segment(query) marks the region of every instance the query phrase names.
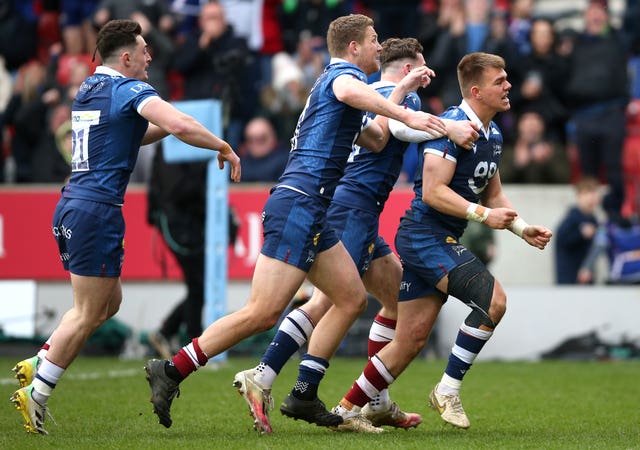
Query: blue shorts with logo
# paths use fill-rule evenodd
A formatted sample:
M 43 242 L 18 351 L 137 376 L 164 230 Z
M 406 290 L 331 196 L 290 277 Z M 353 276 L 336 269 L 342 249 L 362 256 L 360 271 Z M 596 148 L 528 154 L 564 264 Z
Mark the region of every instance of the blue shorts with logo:
M 54 213 L 52 225 L 52 232 L 57 242 L 61 260 L 65 269 L 76 275 L 107 277 L 120 277 L 124 254 L 124 242 L 125 224 L 120 206 L 79 199 L 62 198 L 59 200 Z
M 427 225 L 403 219 L 396 235 L 395 241 L 396 249 L 401 259 L 403 268 L 403 276 L 399 296 L 399 301 L 406 301 L 435 294 L 443 295 L 435 286 L 444 276 L 449 274 L 454 268 L 476 257 L 475 255 L 462 245 L 454 235 L 441 228 L 431 227 Z
M 379 227 L 379 214 L 354 208 L 350 208 L 343 205 L 332 203 L 327 211 L 329 224 L 337 234 L 351 256 L 358 269 L 361 276 L 365 273 L 373 259 L 379 258 L 391 253 L 391 249 L 384 239 L 378 235 Z
M 306 272 L 310 270 L 317 254 L 332 247 L 337 244 L 339 240 L 334 231 L 329 225 L 327 219 L 327 206 L 321 200 L 298 192 L 291 189 L 279 187 L 273 191 L 265 204 L 262 216 L 264 241 L 261 253 L 268 256 L 295 266 Z

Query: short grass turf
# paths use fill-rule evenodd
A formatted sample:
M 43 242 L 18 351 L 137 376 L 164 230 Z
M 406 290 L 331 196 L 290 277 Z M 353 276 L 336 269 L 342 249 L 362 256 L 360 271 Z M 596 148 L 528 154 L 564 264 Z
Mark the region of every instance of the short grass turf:
M 274 434 L 262 436 L 253 430 L 247 406 L 232 385 L 234 374 L 256 364 L 256 359 L 232 358 L 217 370 L 202 369 L 183 382 L 180 397 L 174 400 L 172 411 L 173 425 L 168 430 L 159 425 L 149 402 L 150 393 L 143 371 L 144 360 L 81 357 L 72 365 L 54 392 L 49 405 L 57 424 L 47 419 L 48 436 L 30 435 L 25 432 L 21 415 L 8 400 L 17 385 L 10 370 L 17 360 L 2 357 L 0 361 L 0 386 L 6 402 L 0 409 L 0 449 L 326 449 L 640 449 L 640 361 L 575 362 L 559 361 L 529 362 L 477 362 L 465 380 L 461 397 L 471 423 L 471 429 L 460 430 L 444 424 L 427 403 L 428 393 L 440 377 L 446 361 L 416 360 L 391 388 L 391 396 L 404 410 L 421 413 L 425 421 L 417 428 L 406 431 L 392 429 L 381 435 L 339 433 L 282 416 L 278 408 L 297 377 L 297 361 L 291 361 L 282 372 L 273 389 L 275 408 L 270 415 Z M 361 372 L 365 360 L 335 358 L 321 385 L 320 396 L 330 408 L 335 405 Z

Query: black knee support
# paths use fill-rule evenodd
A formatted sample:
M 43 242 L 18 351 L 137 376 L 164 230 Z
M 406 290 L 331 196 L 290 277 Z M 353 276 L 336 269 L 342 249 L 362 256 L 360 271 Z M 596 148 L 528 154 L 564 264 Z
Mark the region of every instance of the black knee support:
M 491 319 L 489 315 L 494 285 L 494 278 L 483 263 L 476 258 L 457 267 L 450 272 L 448 278 L 448 293 L 462 301 L 473 309 L 465 320 L 465 324 L 471 327 L 478 328 L 481 324 L 494 329 L 496 325 Z

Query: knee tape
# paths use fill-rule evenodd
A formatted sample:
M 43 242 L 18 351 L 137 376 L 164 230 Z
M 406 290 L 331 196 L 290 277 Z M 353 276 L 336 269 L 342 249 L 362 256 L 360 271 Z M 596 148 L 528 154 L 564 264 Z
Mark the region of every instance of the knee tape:
M 482 262 L 476 258 L 453 269 L 449 274 L 448 293 L 452 295 L 471 307 L 472 311 L 465 320 L 465 324 L 474 328 L 484 325 L 493 329 L 496 325 L 491 319 L 489 315 L 494 285 L 494 278 Z

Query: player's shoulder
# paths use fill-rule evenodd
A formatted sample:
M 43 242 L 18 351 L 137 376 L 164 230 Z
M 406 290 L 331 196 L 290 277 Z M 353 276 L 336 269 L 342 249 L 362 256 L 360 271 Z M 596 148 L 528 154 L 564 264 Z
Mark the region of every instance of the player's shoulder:
M 468 117 L 464 110 L 458 106 L 451 106 L 444 111 L 439 117 L 449 119 L 456 120 L 468 120 Z
M 340 76 L 347 75 L 353 76 L 361 81 L 366 82 L 366 74 L 359 67 L 354 64 L 344 61 L 340 61 L 329 64 L 326 69 L 324 74 L 331 79 L 336 78 Z

